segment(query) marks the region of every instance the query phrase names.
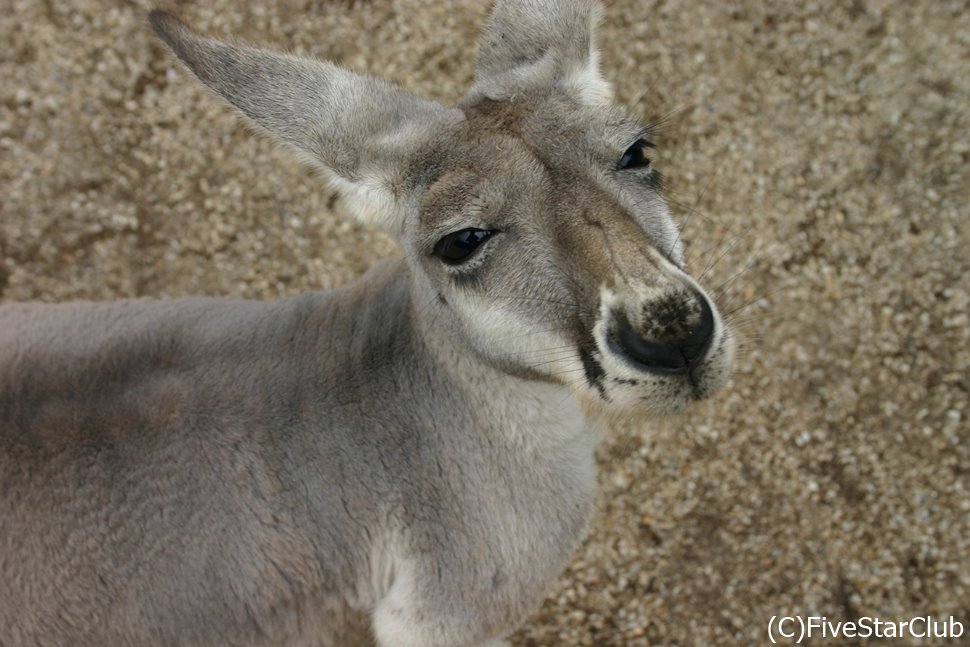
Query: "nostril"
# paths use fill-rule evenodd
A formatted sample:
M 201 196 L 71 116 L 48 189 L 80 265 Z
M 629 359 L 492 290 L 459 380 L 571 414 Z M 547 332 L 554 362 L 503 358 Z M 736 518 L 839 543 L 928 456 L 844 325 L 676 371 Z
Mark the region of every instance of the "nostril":
M 638 364 L 641 368 L 651 372 L 670 375 L 687 373 L 698 360 L 706 354 L 712 341 L 714 329 L 714 315 L 706 298 L 699 295 L 700 313 L 697 324 L 690 330 L 686 337 L 679 340 L 666 341 L 646 339 L 636 332 L 623 312 L 615 313 L 615 326 L 608 336 L 608 342 L 612 349 Z
M 680 344 L 680 350 L 688 364 L 692 364 L 706 353 L 710 346 L 713 337 L 714 327 L 714 316 L 707 299 L 702 296 L 698 296 L 701 306 L 700 320 L 690 333 Z
M 688 372 L 688 363 L 677 344 L 661 341 L 652 341 L 639 336 L 631 327 L 627 318 L 622 314 L 617 317 L 617 326 L 608 338 L 608 343 L 612 346 L 613 350 L 635 361 L 648 371 L 665 374 L 675 374 Z

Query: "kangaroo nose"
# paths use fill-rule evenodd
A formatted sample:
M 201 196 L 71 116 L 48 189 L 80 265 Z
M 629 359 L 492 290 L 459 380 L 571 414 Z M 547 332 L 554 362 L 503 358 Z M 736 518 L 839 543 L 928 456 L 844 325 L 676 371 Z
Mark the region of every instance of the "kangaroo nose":
M 699 295 L 700 315 L 697 322 L 685 335 L 678 339 L 655 340 L 644 338 L 632 328 L 626 316 L 621 313 L 617 318 L 617 325 L 614 332 L 609 337 L 609 341 L 614 348 L 649 372 L 664 374 L 686 374 L 706 352 L 710 346 L 714 329 L 714 316 L 707 299 Z

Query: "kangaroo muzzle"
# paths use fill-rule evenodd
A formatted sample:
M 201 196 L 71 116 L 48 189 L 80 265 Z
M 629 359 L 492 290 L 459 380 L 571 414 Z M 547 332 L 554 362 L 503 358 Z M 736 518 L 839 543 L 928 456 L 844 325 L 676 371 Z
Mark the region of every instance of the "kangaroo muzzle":
M 612 324 L 608 327 L 607 342 L 611 350 L 622 356 L 637 369 L 660 375 L 687 374 L 702 360 L 709 349 L 714 335 L 715 321 L 713 312 L 707 298 L 700 294 L 685 291 L 663 296 L 642 305 L 638 323 L 632 323 L 630 318 L 622 308 L 611 312 Z

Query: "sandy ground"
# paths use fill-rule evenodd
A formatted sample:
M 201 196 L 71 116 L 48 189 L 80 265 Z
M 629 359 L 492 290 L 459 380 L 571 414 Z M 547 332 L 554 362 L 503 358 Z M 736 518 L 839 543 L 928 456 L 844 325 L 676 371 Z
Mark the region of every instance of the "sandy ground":
M 970 621 L 970 397 L 970 253 L 966 250 L 970 213 L 970 9 L 966 2 L 753 2 L 616 0 L 608 3 L 602 33 L 604 68 L 623 102 L 649 121 L 664 120 L 657 165 L 668 177 L 694 269 L 719 296 L 747 339 L 734 377 L 725 392 L 680 416 L 617 430 L 600 448 L 602 501 L 591 534 L 536 616 L 513 638 L 516 645 L 733 645 L 766 643 L 766 623 L 775 614 L 823 615 L 834 621 L 870 616 L 899 620 L 927 613 Z M 0 291 L 3 300 L 105 299 L 138 295 L 226 294 L 265 298 L 344 284 L 395 249 L 390 239 L 348 220 L 336 196 L 273 144 L 252 134 L 172 62 L 144 25 L 144 4 L 103 1 L 6 1 L 0 18 Z M 428 97 L 455 101 L 470 78 L 483 4 L 418 2 L 215 2 L 179 3 L 181 13 L 203 29 L 312 53 L 390 78 Z M 856 644 L 856 640 L 814 640 L 812 644 Z

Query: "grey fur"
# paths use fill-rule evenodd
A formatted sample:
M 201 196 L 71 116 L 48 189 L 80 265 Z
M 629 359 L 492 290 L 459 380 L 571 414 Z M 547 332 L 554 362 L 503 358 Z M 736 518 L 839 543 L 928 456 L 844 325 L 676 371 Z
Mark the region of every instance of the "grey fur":
M 192 72 L 254 122 L 325 171 L 348 195 L 358 215 L 397 234 L 404 257 L 386 262 L 345 288 L 266 303 L 211 299 L 2 306 L 0 318 L 0 645 L 354 645 L 424 647 L 495 644 L 529 615 L 582 537 L 593 499 L 595 427 L 606 416 L 672 411 L 718 390 L 729 371 L 734 342 L 719 316 L 710 348 L 687 376 L 655 375 L 610 348 L 608 341 L 619 318 L 659 340 L 696 325 L 702 291 L 684 272 L 676 231 L 647 169 L 617 170 L 617 159 L 642 133 L 636 123 L 605 107 L 610 89 L 596 70 L 593 2 L 497 2 L 485 34 L 474 86 L 458 107 L 447 108 L 323 62 L 215 41 L 197 34 L 170 15 L 153 11 L 152 25 Z M 443 235 L 469 226 L 496 232 L 467 263 L 448 267 L 430 252 Z

